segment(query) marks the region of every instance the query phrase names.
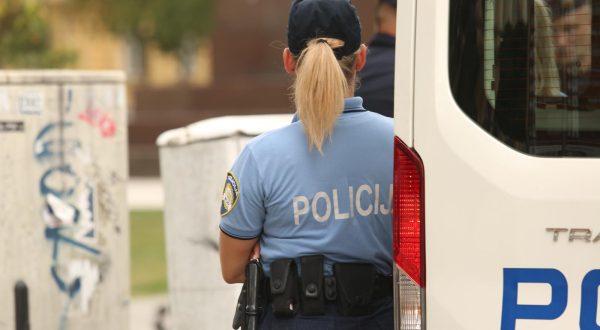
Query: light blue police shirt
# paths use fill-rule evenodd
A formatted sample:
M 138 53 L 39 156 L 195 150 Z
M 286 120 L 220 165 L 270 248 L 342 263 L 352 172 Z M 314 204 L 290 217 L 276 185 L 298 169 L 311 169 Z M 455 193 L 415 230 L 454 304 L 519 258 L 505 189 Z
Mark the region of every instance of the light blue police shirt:
M 260 236 L 261 256 L 265 272 L 269 275 L 269 266 L 272 261 L 282 258 L 296 258 L 306 255 L 321 254 L 325 256 L 325 273 L 330 276 L 333 262 L 352 262 L 373 263 L 381 274 L 392 274 L 392 220 L 391 215 L 393 164 L 393 124 L 391 119 L 363 109 L 361 97 L 353 97 L 345 100 L 345 109 L 337 121 L 332 138 L 324 141 L 322 156 L 316 149 L 309 150 L 306 136 L 300 122 L 296 121 L 285 127 L 265 133 L 253 139 L 247 144 L 227 175 L 221 210 L 222 218 L 220 229 L 229 236 L 240 239 L 251 239 Z

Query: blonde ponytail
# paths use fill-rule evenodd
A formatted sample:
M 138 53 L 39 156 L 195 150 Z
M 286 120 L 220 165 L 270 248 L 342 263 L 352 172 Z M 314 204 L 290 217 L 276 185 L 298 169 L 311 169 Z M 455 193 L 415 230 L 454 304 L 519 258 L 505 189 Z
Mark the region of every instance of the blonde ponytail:
M 332 135 L 337 118 L 343 112 L 345 96 L 352 95 L 353 90 L 355 54 L 344 57 L 338 62 L 332 49 L 344 46 L 344 41 L 330 38 L 318 38 L 310 41 L 298 57 L 296 67 L 296 78 L 293 87 L 293 97 L 298 114 L 308 140 L 309 149 L 316 148 L 321 154 L 324 140 Z

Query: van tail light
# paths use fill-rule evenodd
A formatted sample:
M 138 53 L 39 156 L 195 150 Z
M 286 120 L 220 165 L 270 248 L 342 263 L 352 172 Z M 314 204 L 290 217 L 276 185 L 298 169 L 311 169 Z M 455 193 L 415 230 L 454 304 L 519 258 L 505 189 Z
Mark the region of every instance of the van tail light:
M 396 329 L 407 330 L 425 330 L 425 272 L 424 207 L 424 174 L 423 163 L 415 151 L 404 144 L 399 138 L 395 136 L 394 161 L 394 190 L 393 221 L 395 276 L 395 285 L 394 289 L 396 317 Z

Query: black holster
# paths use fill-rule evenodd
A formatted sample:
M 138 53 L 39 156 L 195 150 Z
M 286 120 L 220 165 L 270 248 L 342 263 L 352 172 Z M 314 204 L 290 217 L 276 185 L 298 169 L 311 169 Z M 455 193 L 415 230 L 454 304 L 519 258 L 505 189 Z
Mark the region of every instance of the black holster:
M 241 330 L 253 330 L 257 329 L 258 322 L 263 311 L 265 297 L 264 290 L 264 277 L 261 263 L 257 260 L 250 260 L 246 266 L 245 272 L 246 278 L 239 297 L 232 326 L 234 330 L 241 327 Z

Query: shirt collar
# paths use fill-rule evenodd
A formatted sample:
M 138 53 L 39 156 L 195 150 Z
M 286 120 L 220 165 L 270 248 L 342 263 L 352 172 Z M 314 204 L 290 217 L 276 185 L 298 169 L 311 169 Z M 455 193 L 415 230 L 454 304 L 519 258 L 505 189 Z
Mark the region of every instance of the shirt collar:
M 359 110 L 366 111 L 363 107 L 363 101 L 362 97 L 356 96 L 354 97 L 346 98 L 344 101 L 344 112 L 353 111 Z
M 363 106 L 363 101 L 362 97 L 354 96 L 356 97 L 350 97 L 345 99 L 344 102 L 344 113 L 361 112 L 366 111 Z M 299 119 L 297 112 L 295 112 L 293 117 L 292 122 L 293 123 L 298 121 Z

